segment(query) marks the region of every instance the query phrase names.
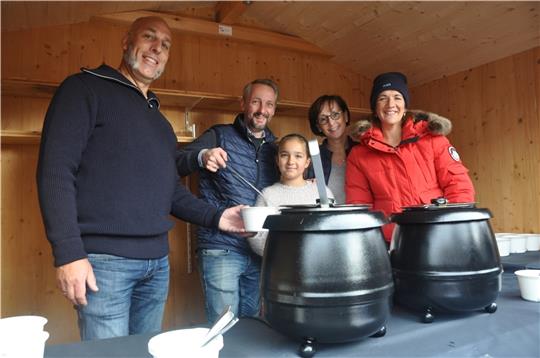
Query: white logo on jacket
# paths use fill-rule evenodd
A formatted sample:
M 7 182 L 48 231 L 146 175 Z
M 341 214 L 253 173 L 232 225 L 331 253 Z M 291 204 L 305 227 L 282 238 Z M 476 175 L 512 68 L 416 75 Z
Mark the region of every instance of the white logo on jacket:
M 460 161 L 460 157 L 456 149 L 452 146 L 448 148 L 449 153 L 453 160 L 454 159 L 456 161 Z

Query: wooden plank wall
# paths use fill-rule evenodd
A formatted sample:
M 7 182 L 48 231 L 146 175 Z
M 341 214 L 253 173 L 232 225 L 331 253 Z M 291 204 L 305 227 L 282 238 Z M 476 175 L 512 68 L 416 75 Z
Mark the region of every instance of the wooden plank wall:
M 340 93 L 353 107 L 369 107 L 369 94 L 371 83 L 366 79 L 330 62 L 328 58 L 244 42 L 233 42 L 226 38 L 205 37 L 179 33 L 175 33 L 169 61 L 164 75 L 154 83 L 154 87 L 239 95 L 245 83 L 257 77 L 270 77 L 280 84 L 281 98 L 303 102 L 311 102 L 322 93 Z M 25 31 L 2 33 L 2 47 L 4 55 L 2 59 L 2 77 L 17 78 L 56 82 L 60 81 L 70 74 L 78 71 L 80 67 L 95 67 L 104 62 L 116 67 L 120 63 L 121 53 L 120 42 L 126 27 L 105 22 L 93 21 L 76 25 L 58 26 Z
M 155 83 L 154 87 L 218 93 L 239 96 L 245 83 L 257 77 L 271 77 L 279 83 L 283 100 L 310 102 L 323 93 L 340 93 L 353 107 L 367 106 L 371 82 L 330 62 L 328 58 L 252 44 L 183 34 L 174 34 L 174 44 L 165 75 Z M 2 228 L 0 264 L 1 279 L 0 294 L 0 316 L 35 314 L 46 316 L 49 320 L 46 329 L 51 333 L 50 344 L 78 340 L 75 314 L 70 305 L 56 290 L 50 249 L 45 237 L 38 206 L 35 183 L 35 174 L 38 146 L 34 144 L 3 144 L 2 149 Z M 115 67 L 119 64 L 121 54 L 120 41 L 127 27 L 94 21 L 74 25 L 54 26 L 29 30 L 2 33 L 2 78 L 16 78 L 36 81 L 59 82 L 82 67 L 98 67 L 103 61 Z M 166 328 L 203 322 L 202 295 L 194 261 L 188 262 L 188 252 L 193 251 L 193 240 L 188 242 L 186 224 L 176 220 L 176 227 L 170 233 L 171 255 L 171 287 L 165 317 Z M 19 130 L 40 130 L 49 99 L 6 95 L 2 93 L 2 129 Z M 274 117 L 271 127 L 279 135 L 295 131 L 310 135 L 307 118 Z M 198 134 L 213 124 L 231 122 L 234 115 L 215 112 L 194 112 L 191 119 L 197 126 Z M 184 108 L 164 107 L 163 111 L 177 131 L 183 128 Z
M 540 232 L 540 46 L 533 49 L 431 82 L 412 90 L 412 107 L 430 110 L 446 116 L 453 121 L 454 129 L 449 138 L 457 148 L 465 164 L 469 169 L 476 188 L 479 206 L 489 208 L 495 217 L 491 221 L 494 230 L 500 232 Z

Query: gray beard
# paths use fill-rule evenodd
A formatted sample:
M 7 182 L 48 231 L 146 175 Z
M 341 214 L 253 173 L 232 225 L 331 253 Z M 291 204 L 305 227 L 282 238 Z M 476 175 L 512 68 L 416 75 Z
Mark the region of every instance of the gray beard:
M 132 49 L 133 49 L 132 45 L 129 45 L 128 49 L 124 53 L 123 58 L 125 63 L 133 70 L 139 70 L 139 62 L 138 64 L 136 57 L 131 53 L 133 53 Z M 162 70 L 157 70 L 154 77 L 150 80 L 153 81 L 159 78 L 163 72 Z

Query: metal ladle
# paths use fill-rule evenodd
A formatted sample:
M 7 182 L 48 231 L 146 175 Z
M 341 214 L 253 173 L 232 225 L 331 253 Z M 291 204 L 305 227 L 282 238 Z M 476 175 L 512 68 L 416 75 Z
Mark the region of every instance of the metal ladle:
M 318 142 L 314 139 L 309 141 L 308 144 L 311 157 L 316 179 L 317 188 L 319 193 L 320 203 L 322 208 L 329 208 L 329 200 L 327 195 L 325 182 L 320 153 Z
M 227 167 L 236 178 L 240 180 L 256 192 L 262 197 L 265 202 L 267 206 L 275 206 L 266 198 L 262 192 L 246 179 L 237 171 L 234 169 L 229 165 L 227 165 Z

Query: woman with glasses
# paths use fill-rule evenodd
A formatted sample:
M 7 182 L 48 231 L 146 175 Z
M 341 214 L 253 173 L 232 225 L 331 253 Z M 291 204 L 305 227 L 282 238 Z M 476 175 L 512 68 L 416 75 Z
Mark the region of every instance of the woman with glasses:
M 444 197 L 450 202 L 474 202 L 474 189 L 466 168 L 462 163 L 456 150 L 444 135 L 450 133 L 451 125 L 450 120 L 433 114 L 407 110 L 410 100 L 406 76 L 398 72 L 382 73 L 375 78 L 370 98 L 372 115 L 370 120 L 357 122 L 352 127 L 360 143 L 353 148 L 348 158 L 346 176 L 346 191 L 347 203 L 355 203 L 372 204 L 373 210 L 381 211 L 386 215 L 403 211 L 402 207 L 430 203 L 433 198 Z M 390 242 L 393 227 L 386 224 L 383 228 L 386 241 Z
M 315 135 L 326 137 L 320 146 L 320 153 L 325 179 L 325 183 L 333 193 L 335 198 L 335 202 L 341 204 L 345 203 L 345 175 L 346 159 L 348 154 L 354 143 L 348 136 L 346 129 L 350 120 L 350 115 L 348 107 L 346 103 L 340 96 L 334 95 L 322 95 L 310 106 L 308 114 L 311 130 Z M 312 168 L 308 172 L 308 177 L 313 178 L 314 176 Z

